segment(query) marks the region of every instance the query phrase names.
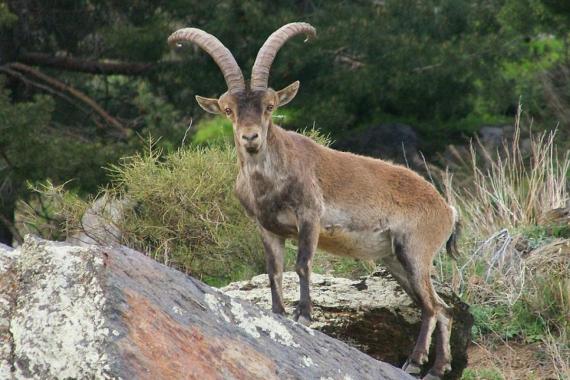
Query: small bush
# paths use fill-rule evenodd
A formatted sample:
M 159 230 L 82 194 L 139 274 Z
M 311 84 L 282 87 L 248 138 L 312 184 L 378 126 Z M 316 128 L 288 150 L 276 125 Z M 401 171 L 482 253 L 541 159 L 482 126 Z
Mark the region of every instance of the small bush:
M 69 236 L 73 235 L 81 230 L 81 217 L 89 207 L 89 202 L 81 198 L 77 193 L 70 191 L 64 189 L 64 185 L 55 186 L 50 180 L 45 182 L 34 184 L 29 183 L 28 186 L 33 195 L 28 202 L 21 202 L 18 208 L 20 212 L 17 217 L 20 226 L 23 234 L 30 233 L 54 240 L 63 240 Z
M 151 147 L 146 153 L 125 159 L 123 163 L 112 168 L 113 187 L 109 190 L 115 198 L 127 198 L 137 205 L 131 212 L 127 212 L 120 226 L 126 244 L 149 254 L 154 258 L 213 284 L 220 284 L 250 276 L 264 270 L 264 256 L 258 232 L 253 222 L 247 218 L 233 192 L 237 170 L 235 149 L 227 144 L 206 147 L 196 147 L 163 156 Z

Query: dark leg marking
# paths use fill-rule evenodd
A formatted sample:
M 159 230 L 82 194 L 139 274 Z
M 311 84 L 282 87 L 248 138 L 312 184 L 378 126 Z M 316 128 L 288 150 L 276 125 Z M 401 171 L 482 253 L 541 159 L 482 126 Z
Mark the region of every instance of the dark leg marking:
M 311 317 L 312 305 L 310 295 L 310 286 L 311 264 L 312 260 L 318 241 L 318 236 L 319 232 L 318 223 L 310 222 L 302 222 L 299 229 L 299 243 L 296 267 L 296 271 L 299 277 L 300 289 L 300 296 L 299 303 L 294 314 L 294 319 L 304 324 L 309 324 Z
M 270 283 L 272 299 L 272 312 L 279 314 L 284 314 L 285 310 L 283 301 L 282 282 L 282 276 L 284 264 L 284 247 L 285 239 L 274 234 L 260 227 L 262 239 L 264 247 L 266 262 L 266 267 Z

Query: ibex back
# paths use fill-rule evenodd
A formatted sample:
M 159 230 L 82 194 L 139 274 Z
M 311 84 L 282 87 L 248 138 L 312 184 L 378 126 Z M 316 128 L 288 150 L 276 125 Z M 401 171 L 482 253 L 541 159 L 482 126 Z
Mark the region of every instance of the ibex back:
M 437 379 L 450 369 L 451 355 L 449 341 L 452 318 L 449 309 L 433 289 L 430 274 L 434 257 L 447 241 L 448 252 L 454 252 L 456 213 L 431 184 L 409 169 L 384 161 L 329 149 L 300 134 L 284 130 L 272 123 L 272 112 L 292 100 L 299 89 L 299 81 L 277 92 L 268 87 L 269 69 L 278 51 L 287 40 L 298 34 L 316 37 L 315 29 L 307 23 L 291 23 L 280 28 L 270 36 L 259 51 L 252 70 L 251 81 L 247 84 L 232 54 L 213 36 L 195 28 L 181 29 L 171 35 L 168 42 L 178 45 L 185 41 L 192 41 L 209 53 L 222 70 L 229 90 L 218 99 L 196 97 L 200 106 L 208 112 L 225 115 L 232 121 L 239 166 L 236 188 L 237 196 L 249 215 L 256 220 L 262 237 L 271 287 L 273 312 L 283 314 L 282 278 L 285 240 L 289 238 L 299 241 L 296 268 L 300 281 L 300 300 L 294 314 L 294 319 L 307 324 L 311 316 L 310 281 L 312 258 L 317 247 L 332 253 L 361 259 L 382 261 L 422 311 L 421 330 L 414 349 L 403 368 L 410 373 L 420 374 L 422 365 L 427 361 L 432 333 L 438 325 L 437 355 L 433 366 L 424 378 Z

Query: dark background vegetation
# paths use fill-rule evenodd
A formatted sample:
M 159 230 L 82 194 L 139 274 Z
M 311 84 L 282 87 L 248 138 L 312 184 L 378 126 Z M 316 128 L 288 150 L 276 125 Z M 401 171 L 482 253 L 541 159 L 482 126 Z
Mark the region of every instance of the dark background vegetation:
M 287 109 L 287 128 L 303 129 L 314 125 L 337 140 L 382 123 L 405 122 L 420 134 L 420 147 L 428 156 L 442 150 L 446 144 L 461 142 L 473 135 L 480 126 L 511 121 L 521 99 L 536 128 L 560 126 L 559 138 L 566 138 L 568 125 L 570 6 L 567 2 L 552 0 L 436 0 L 284 1 L 222 0 L 214 2 L 194 0 L 151 1 L 71 0 L 1 0 L 0 5 L 0 242 L 10 243 L 21 238 L 15 228 L 15 209 L 19 201 L 30 202 L 37 196 L 29 186 L 49 179 L 56 184 L 65 183 L 79 195 L 93 194 L 110 180 L 105 168 L 144 148 L 149 135 L 159 139 L 158 146 L 168 153 L 179 148 L 191 118 L 194 124 L 207 117 L 194 102 L 194 95 L 218 96 L 226 89 L 221 73 L 208 55 L 191 47 L 175 53 L 165 43 L 169 34 L 180 27 L 195 26 L 212 33 L 231 49 L 247 77 L 257 51 L 270 32 L 287 22 L 308 21 L 318 29 L 319 39 L 307 45 L 297 38 L 283 47 L 273 67 L 270 84 L 277 89 L 299 79 L 302 85 L 299 95 Z

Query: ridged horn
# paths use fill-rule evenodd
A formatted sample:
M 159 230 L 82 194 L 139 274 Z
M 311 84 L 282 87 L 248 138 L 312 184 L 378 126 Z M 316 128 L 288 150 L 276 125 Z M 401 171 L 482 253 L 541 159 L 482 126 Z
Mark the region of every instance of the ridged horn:
M 233 55 L 215 36 L 196 28 L 184 28 L 178 30 L 170 35 L 168 39 L 169 46 L 180 46 L 183 42 L 188 41 L 193 42 L 205 51 L 212 57 L 219 67 L 223 74 L 230 93 L 235 93 L 245 91 L 245 82 L 242 72 Z
M 251 80 L 251 90 L 260 90 L 267 89 L 270 69 L 276 55 L 280 48 L 291 38 L 299 34 L 306 34 L 308 40 L 316 37 L 316 29 L 308 23 L 300 22 L 295 22 L 284 25 L 272 34 L 267 39 L 259 51 L 252 69 Z

